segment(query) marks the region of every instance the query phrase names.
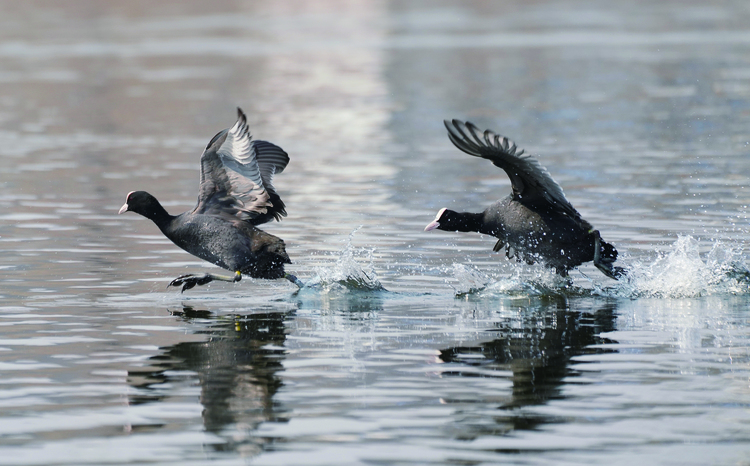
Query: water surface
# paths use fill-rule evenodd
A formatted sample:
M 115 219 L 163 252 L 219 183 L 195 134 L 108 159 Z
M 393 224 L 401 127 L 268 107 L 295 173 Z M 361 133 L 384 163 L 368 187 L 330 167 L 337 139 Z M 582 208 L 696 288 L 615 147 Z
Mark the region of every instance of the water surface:
M 0 464 L 37 465 L 70 464 L 395 464 L 750 464 L 750 281 L 747 264 L 750 115 L 750 12 L 743 2 L 608 2 L 605 6 L 568 0 L 533 2 L 358 1 L 354 2 L 44 2 L 7 2 L 0 25 Z M 288 269 L 311 285 L 300 291 L 287 282 L 244 279 L 238 284 L 217 283 L 182 294 L 165 286 L 175 276 L 214 268 L 173 246 L 143 217 L 115 214 L 130 190 L 149 190 L 173 213 L 195 205 L 199 154 L 212 135 L 233 123 L 236 105 L 246 110 L 253 134 L 287 149 L 292 163 L 275 181 L 290 216 L 265 228 L 284 239 L 294 264 Z M 539 266 L 519 265 L 492 251 L 492 237 L 421 231 L 441 207 L 477 211 L 509 192 L 508 177 L 488 163 L 469 158 L 452 147 L 441 124 L 444 118 L 461 118 L 505 134 L 542 161 L 576 207 L 618 250 L 632 274 L 623 282 L 610 281 L 588 263 L 565 281 Z

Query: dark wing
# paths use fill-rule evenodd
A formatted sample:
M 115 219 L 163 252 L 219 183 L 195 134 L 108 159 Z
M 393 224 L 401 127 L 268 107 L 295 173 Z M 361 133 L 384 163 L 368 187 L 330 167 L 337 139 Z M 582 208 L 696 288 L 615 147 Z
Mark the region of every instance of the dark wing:
M 562 189 L 552 178 L 547 170 L 540 164 L 536 158 L 524 154 L 524 150 L 517 150 L 517 146 L 506 138 L 496 134 L 489 130 L 482 132 L 473 124 L 454 119 L 450 122 L 444 121 L 451 142 L 459 149 L 468 154 L 490 160 L 496 166 L 504 170 L 510 178 L 514 199 L 526 205 L 538 205 L 542 203 L 552 204 L 575 218 L 580 218 L 580 215 L 564 196 Z
M 271 214 L 276 220 L 280 220 L 281 216 L 286 216 L 285 205 L 277 193 L 273 184 L 274 175 L 283 172 L 290 160 L 288 154 L 281 148 L 269 142 L 261 140 L 256 140 L 251 142 L 258 164 L 262 181 L 270 197 L 273 208 Z M 269 217 L 266 221 L 271 220 Z
M 229 216 L 257 225 L 286 215 L 284 205 L 272 185 L 273 174 L 283 171 L 289 160 L 288 155 L 279 147 L 264 141 L 252 141 L 248 129 L 245 114 L 238 107 L 238 119 L 232 127 L 217 134 L 209 143 L 201 158 L 201 177 L 198 203 L 194 212 L 203 214 Z

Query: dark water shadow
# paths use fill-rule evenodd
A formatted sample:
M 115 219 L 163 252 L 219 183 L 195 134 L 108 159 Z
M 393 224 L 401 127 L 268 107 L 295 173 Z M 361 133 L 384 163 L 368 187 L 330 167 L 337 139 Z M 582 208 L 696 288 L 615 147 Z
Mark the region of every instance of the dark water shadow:
M 472 439 L 481 435 L 502 435 L 515 430 L 534 430 L 545 424 L 565 421 L 554 417 L 542 415 L 523 408 L 546 404 L 551 401 L 564 399 L 563 389 L 566 384 L 576 383 L 574 379 L 581 373 L 571 367 L 571 358 L 586 354 L 612 353 L 616 350 L 590 346 L 617 343 L 598 335 L 615 330 L 616 322 L 616 303 L 609 303 L 595 310 L 575 310 L 568 308 L 568 300 L 562 299 L 557 307 L 548 305 L 523 309 L 519 317 L 498 322 L 496 328 L 487 330 L 495 336 L 492 340 L 473 346 L 459 346 L 442 349 L 439 357 L 443 362 L 458 363 L 467 369 L 462 370 L 460 366 L 443 374 L 447 376 L 472 377 L 509 377 L 513 387 L 507 397 L 501 395 L 497 414 L 492 416 L 494 423 L 463 427 L 458 435 L 464 439 Z M 480 397 L 473 402 L 487 403 Z
M 286 322 L 295 311 L 257 313 L 246 315 L 215 315 L 211 312 L 184 305 L 181 310 L 171 311 L 173 315 L 197 325 L 205 325 L 205 329 L 195 332 L 206 336 L 205 341 L 185 342 L 160 348 L 160 353 L 152 357 L 146 370 L 130 370 L 127 381 L 138 390 L 130 398 L 131 404 L 157 403 L 162 405 L 187 385 L 199 384 L 204 429 L 222 438 L 225 442 L 209 445 L 216 451 L 241 451 L 243 455 L 252 456 L 261 452 L 267 440 L 252 435 L 260 424 L 267 421 L 286 422 L 288 418 L 282 406 L 274 401 L 274 396 L 283 385 L 280 374 L 285 356 Z M 194 394 L 190 394 L 189 401 L 194 402 Z

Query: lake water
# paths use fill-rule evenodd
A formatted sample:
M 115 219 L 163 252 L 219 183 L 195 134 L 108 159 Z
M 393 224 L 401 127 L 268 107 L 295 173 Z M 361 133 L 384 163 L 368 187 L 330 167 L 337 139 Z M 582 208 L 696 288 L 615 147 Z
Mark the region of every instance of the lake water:
M 750 464 L 750 278 L 746 245 L 750 239 L 750 11 L 746 2 L 412 1 L 17 1 L 3 2 L 0 30 L 0 465 L 144 464 L 238 465 Z M 116 215 L 129 190 L 149 190 L 173 213 L 193 207 L 197 193 L 199 156 L 211 136 L 234 123 L 236 106 L 246 110 L 253 134 L 286 148 L 292 161 L 275 182 L 290 215 L 263 228 L 285 239 L 293 272 L 310 285 L 297 292 L 289 282 L 245 279 L 236 284 L 216 283 L 181 294 L 165 285 L 178 274 L 219 270 L 179 250 L 138 214 Z M 487 162 L 469 157 L 452 147 L 441 121 L 446 118 L 464 119 L 507 135 L 539 159 L 563 188 L 571 203 L 617 247 L 631 275 L 621 282 L 610 281 L 588 263 L 564 281 L 538 266 L 519 265 L 492 251 L 493 237 L 422 231 L 441 207 L 477 212 L 510 191 L 507 175 Z

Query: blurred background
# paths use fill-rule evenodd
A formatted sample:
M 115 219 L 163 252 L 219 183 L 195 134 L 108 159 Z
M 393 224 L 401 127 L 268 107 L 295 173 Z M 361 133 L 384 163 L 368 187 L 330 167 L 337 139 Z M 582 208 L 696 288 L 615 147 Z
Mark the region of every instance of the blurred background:
M 748 384 L 747 257 L 750 162 L 750 3 L 743 1 L 638 1 L 512 0 L 192 1 L 4 0 L 0 24 L 0 448 L 0 464 L 196 464 L 205 461 L 263 464 L 532 464 L 631 463 L 740 464 L 747 463 Z M 219 283 L 183 294 L 164 288 L 174 276 L 216 269 L 172 245 L 151 222 L 134 214 L 116 215 L 129 190 L 149 190 L 174 215 L 196 205 L 200 153 L 213 135 L 234 123 L 238 105 L 247 113 L 252 134 L 285 148 L 292 160 L 274 184 L 287 205 L 288 217 L 263 229 L 284 239 L 294 264 L 287 270 L 318 286 L 295 294 L 290 283 L 246 280 L 236 285 Z M 441 207 L 478 212 L 511 190 L 506 174 L 489 163 L 460 153 L 448 140 L 442 119 L 464 119 L 509 137 L 545 165 L 575 207 L 620 251 L 622 264 L 633 270 L 630 280 L 616 284 L 587 264 L 565 284 L 541 268 L 519 265 L 492 251 L 495 239 L 479 235 L 421 231 Z M 349 289 L 352 276 L 371 291 Z

